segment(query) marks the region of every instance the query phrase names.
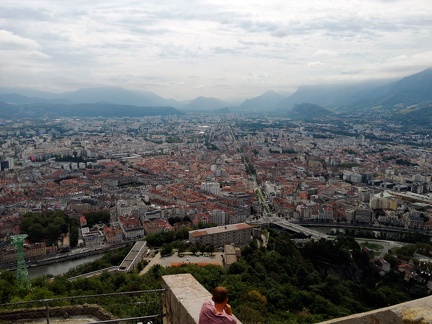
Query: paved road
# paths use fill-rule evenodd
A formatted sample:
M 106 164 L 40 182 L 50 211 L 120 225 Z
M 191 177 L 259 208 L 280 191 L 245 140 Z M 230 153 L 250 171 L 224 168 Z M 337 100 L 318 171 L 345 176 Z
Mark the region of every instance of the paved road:
M 395 247 L 401 247 L 405 244 L 403 243 L 392 241 L 378 240 L 370 239 L 356 238 L 357 243 L 361 244 L 366 242 L 379 244 L 379 245 L 383 246 L 383 249 L 379 250 L 380 254 L 378 257 L 384 257 L 385 254 L 388 253 L 389 250 Z

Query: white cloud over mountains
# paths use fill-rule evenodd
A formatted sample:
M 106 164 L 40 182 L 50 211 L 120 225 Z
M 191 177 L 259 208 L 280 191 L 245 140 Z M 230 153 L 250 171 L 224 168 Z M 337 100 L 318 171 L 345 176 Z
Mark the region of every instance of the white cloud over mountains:
M 2 0 L 0 4 L 0 85 L 28 87 L 51 91 L 66 91 L 88 86 L 116 85 L 131 89 L 140 89 L 153 91 L 165 97 L 181 99 L 192 98 L 200 95 L 218 97 L 223 99 L 258 95 L 269 89 L 280 91 L 293 91 L 297 86 L 325 82 L 351 82 L 372 79 L 401 77 L 432 66 L 432 3 L 428 0 L 404 0 L 388 1 L 366 0 L 293 1 L 273 0 L 264 1 L 246 0 L 231 1 L 165 0 L 154 1 L 122 0 L 63 1 L 45 0 Z

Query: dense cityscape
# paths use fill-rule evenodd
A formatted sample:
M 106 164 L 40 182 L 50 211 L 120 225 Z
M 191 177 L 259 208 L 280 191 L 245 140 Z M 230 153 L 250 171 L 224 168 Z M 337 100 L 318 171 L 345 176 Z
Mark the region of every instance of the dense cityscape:
M 162 231 L 175 231 L 185 221 L 191 225 L 210 224 L 221 226 L 274 217 L 300 222 L 329 222 L 341 225 L 390 226 L 396 228 L 428 232 L 432 225 L 430 202 L 431 167 L 430 162 L 430 136 L 420 129 L 401 132 L 401 125 L 387 125 L 382 121 L 372 123 L 346 120 L 308 123 L 277 117 L 250 117 L 235 115 L 188 114 L 183 116 L 109 119 L 3 120 L 1 134 L 1 213 L 2 264 L 16 260 L 8 237 L 19 233 L 23 214 L 60 210 L 79 223 L 79 237 L 71 244 L 67 235 L 62 234 L 57 244 L 48 247 L 42 242 L 30 242 L 26 247 L 29 260 L 43 258 L 73 247 L 94 247 L 139 238 Z M 103 210 L 111 213 L 109 222 L 88 227 L 84 213 Z
M 155 272 L 154 264 L 168 266 L 163 257 L 173 254 L 173 245 L 163 244 L 176 238 L 188 243 L 174 243 L 179 256 L 171 258 L 171 264 L 184 264 L 183 253 L 193 256 L 198 250 L 205 256 L 221 250 L 223 271 L 232 276 L 238 272 L 240 263 L 248 262 L 258 272 L 260 268 L 249 253 L 256 245 L 278 250 L 279 234 L 268 235 L 269 226 L 289 233 L 304 257 L 309 257 L 318 269 L 322 266 L 316 253 L 332 258 L 332 253 L 340 256 L 332 261 L 333 265 L 320 275 L 331 281 L 328 273 L 364 285 L 365 276 L 400 274 L 409 283 L 410 296 L 394 297 L 392 303 L 423 295 L 429 289 L 430 263 L 431 195 L 430 137 L 427 130 L 389 123 L 379 119 L 371 123 L 360 117 L 343 115 L 306 122 L 273 115 L 195 114 L 188 115 L 111 118 L 3 119 L 1 123 L 0 262 L 3 269 L 16 270 L 18 283 L 22 284 L 19 274 L 23 267 L 16 238 L 25 236 L 22 252 L 28 267 L 35 267 L 63 260 L 83 258 L 94 253 L 102 254 L 129 243 L 146 241 L 153 248 L 161 247 L 159 255 L 152 252 L 145 264 L 139 261 L 151 252 L 142 244 L 134 263 L 113 264 L 115 269 L 139 270 Z M 339 306 L 335 311 L 314 310 L 306 322 L 350 313 Z M 360 272 L 345 269 L 362 254 L 371 267 Z M 261 318 L 262 313 L 249 316 L 251 309 L 240 309 L 237 316 L 247 323 L 248 316 Z M 355 253 L 354 241 L 337 236 L 344 233 L 356 238 L 363 250 Z M 333 251 L 331 240 L 340 249 L 352 245 L 350 259 L 341 250 Z M 76 269 L 70 273 L 68 281 L 82 276 Z M 99 275 L 108 270 L 91 267 L 97 271 L 84 277 Z M 369 307 L 376 307 L 387 302 L 376 299 Z M 328 226 L 325 232 L 318 233 L 315 228 Z M 346 306 L 351 312 L 363 309 Z M 314 307 L 316 301 L 307 302 L 310 308 Z M 310 240 L 315 246 L 303 245 Z M 301 319 L 301 312 L 294 316 Z M 214 256 L 206 262 L 215 261 Z

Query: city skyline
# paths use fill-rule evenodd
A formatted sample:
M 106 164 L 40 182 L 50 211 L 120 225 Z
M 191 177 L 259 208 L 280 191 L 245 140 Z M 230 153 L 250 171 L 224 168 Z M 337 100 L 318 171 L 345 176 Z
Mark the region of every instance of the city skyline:
M 292 93 L 300 86 L 329 83 L 346 83 L 401 78 L 432 66 L 432 5 L 425 0 L 405 1 L 357 1 L 353 2 L 335 1 L 320 3 L 238 1 L 234 3 L 226 1 L 189 1 L 187 7 L 181 1 L 160 2 L 148 1 L 144 4 L 138 1 L 102 1 L 84 2 L 25 1 L 19 2 L 6 0 L 0 6 L 0 86 L 23 87 L 55 92 L 73 91 L 83 87 L 120 86 L 126 89 L 152 91 L 163 97 L 183 100 L 203 96 L 225 99 L 243 99 L 253 97 L 269 90 Z

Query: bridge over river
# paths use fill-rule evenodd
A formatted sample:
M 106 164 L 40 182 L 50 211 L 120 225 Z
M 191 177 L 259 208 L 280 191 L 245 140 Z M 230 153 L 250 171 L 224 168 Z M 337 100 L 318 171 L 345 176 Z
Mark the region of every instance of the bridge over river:
M 285 220 L 278 217 L 264 217 L 259 219 L 248 222 L 250 224 L 255 224 L 259 225 L 264 224 L 272 224 L 299 234 L 302 234 L 315 239 L 326 238 L 324 239 L 330 238 L 335 235 L 329 235 L 324 233 L 324 229 L 328 227 L 328 232 L 333 229 L 339 229 L 343 230 L 350 229 L 361 230 L 375 232 L 389 232 L 389 239 L 397 233 L 403 233 L 405 234 L 410 233 L 414 234 L 427 235 L 432 239 L 432 233 L 423 230 L 398 227 L 378 226 L 373 226 L 366 224 L 329 223 L 311 222 L 301 222 Z M 320 229 L 313 229 L 318 228 Z
M 251 224 L 273 224 L 296 233 L 305 235 L 312 238 L 317 239 L 317 240 L 322 238 L 326 239 L 330 236 L 310 228 L 305 227 L 297 223 L 290 222 L 290 221 L 275 217 L 266 217 L 255 221 L 249 222 Z

